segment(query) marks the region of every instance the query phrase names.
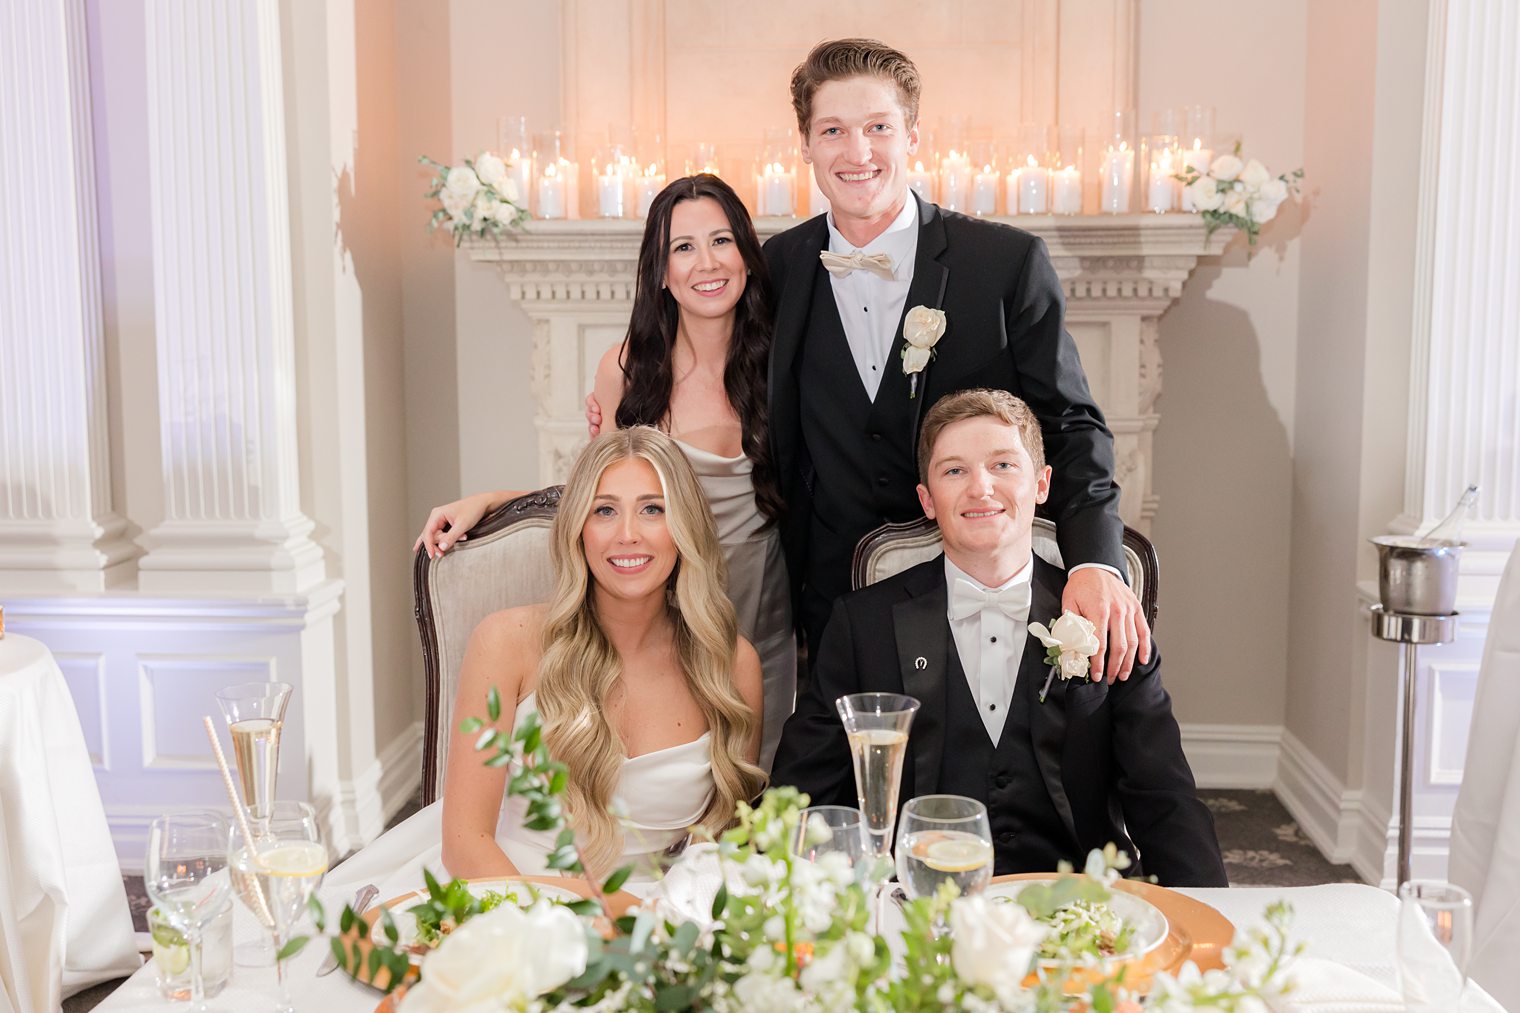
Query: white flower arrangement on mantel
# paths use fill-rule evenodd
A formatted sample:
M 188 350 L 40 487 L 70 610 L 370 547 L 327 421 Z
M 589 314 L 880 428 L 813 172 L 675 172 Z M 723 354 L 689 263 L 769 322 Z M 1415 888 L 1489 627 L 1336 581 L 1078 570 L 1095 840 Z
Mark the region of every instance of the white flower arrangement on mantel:
M 1217 157 L 1204 173 L 1192 167 L 1174 176 L 1187 188 L 1187 195 L 1204 220 L 1208 237 L 1221 227 L 1234 226 L 1245 233 L 1251 246 L 1255 246 L 1261 226 L 1274 217 L 1282 203 L 1298 194 L 1304 174 L 1303 168 L 1275 176 L 1257 159 L 1242 160 L 1241 145 L 1237 142 L 1233 153 Z
M 422 155 L 418 160 L 436 171 L 426 198 L 440 203 L 428 222 L 431 228 L 449 228 L 457 246 L 470 237 L 499 236 L 503 231 L 520 226 L 531 217 L 527 209 L 527 197 L 509 173 L 508 163 L 500 156 L 488 151 L 479 154 L 474 160 L 466 159 L 460 165 L 449 166 Z

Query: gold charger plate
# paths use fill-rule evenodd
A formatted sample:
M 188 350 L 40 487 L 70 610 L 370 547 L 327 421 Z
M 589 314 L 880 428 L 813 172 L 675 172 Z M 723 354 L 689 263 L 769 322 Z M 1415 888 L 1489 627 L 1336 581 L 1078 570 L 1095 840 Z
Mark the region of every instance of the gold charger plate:
M 1167 888 L 1139 880 L 1119 880 L 1113 888 L 1136 896 L 1157 908 L 1168 920 L 1168 935 L 1160 944 L 1144 956 L 1118 965 L 1126 968 L 1125 986 L 1141 994 L 1148 991 L 1152 979 L 1159 970 L 1174 973 L 1187 961 L 1191 960 L 1202 970 L 1223 968 L 1223 952 L 1233 940 L 1235 927 L 1225 916 L 1207 904 Z M 1050 873 L 1024 873 L 993 877 L 991 884 L 1051 879 Z M 1085 984 L 1074 975 L 1071 991 L 1085 991 Z

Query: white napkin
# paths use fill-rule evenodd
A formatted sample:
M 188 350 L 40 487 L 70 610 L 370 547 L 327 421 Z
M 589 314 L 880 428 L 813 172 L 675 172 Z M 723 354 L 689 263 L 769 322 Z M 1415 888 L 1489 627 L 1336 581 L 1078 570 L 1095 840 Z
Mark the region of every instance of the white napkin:
M 1296 985 L 1288 995 L 1275 998 L 1267 1004 L 1274 1013 L 1401 1013 L 1405 1009 L 1401 994 L 1395 986 L 1385 985 L 1360 972 L 1328 960 L 1304 956 L 1294 961 L 1288 973 Z
M 651 905 L 660 916 L 676 924 L 689 921 L 705 928 L 712 926 L 712 905 L 720 886 L 724 881 L 724 868 L 728 871 L 731 890 L 743 884 L 735 863 L 720 863 L 716 844 L 702 843 L 688 847 L 679 860 L 665 875 L 646 899 L 646 906 Z

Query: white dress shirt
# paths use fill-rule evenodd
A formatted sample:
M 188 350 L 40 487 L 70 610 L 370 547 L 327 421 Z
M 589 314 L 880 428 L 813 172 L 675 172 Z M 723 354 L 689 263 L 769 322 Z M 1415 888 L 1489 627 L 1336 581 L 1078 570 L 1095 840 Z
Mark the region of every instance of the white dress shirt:
M 999 742 L 1017 683 L 1018 672 L 1027 637 L 1028 618 L 1027 609 L 1021 617 L 1011 617 L 998 608 L 986 608 L 962 620 L 946 614 L 971 695 L 993 745 Z M 957 581 L 964 581 L 980 591 L 998 591 L 1032 581 L 1032 557 L 1009 581 L 997 588 L 987 588 L 956 566 L 947 555 L 944 562 L 948 597 L 952 594 Z
M 884 253 L 891 258 L 894 276 L 890 281 L 865 270 L 854 270 L 844 277 L 830 277 L 844 332 L 864 388 L 873 403 L 890 356 L 913 276 L 919 230 L 918 205 L 910 192 L 903 209 L 882 234 L 863 247 L 853 246 L 836 228 L 832 211 L 826 216 L 830 252 L 847 256 L 858 251 L 868 254 Z

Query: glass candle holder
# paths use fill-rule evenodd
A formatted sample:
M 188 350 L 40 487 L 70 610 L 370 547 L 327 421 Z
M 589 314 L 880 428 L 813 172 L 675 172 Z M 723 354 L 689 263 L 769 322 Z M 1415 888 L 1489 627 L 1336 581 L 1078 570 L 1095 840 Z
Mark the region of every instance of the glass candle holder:
M 1062 215 L 1077 215 L 1082 213 L 1084 202 L 1083 176 L 1086 138 L 1085 129 L 1076 127 L 1061 127 L 1057 132 L 1057 150 L 1052 160 L 1050 184 L 1051 196 L 1051 212 Z
M 1142 145 L 1141 162 L 1145 170 L 1143 183 L 1144 201 L 1144 210 L 1154 213 L 1165 213 L 1177 210 L 1179 205 L 1179 184 L 1175 177 L 1181 166 L 1181 153 L 1177 136 L 1168 134 L 1146 136 Z
M 1050 168 L 1054 153 L 1053 132 L 1049 127 L 1025 124 L 1019 130 L 1019 142 L 1010 160 L 1006 188 L 1006 206 L 1008 214 L 1045 214 L 1050 212 Z
M 611 144 L 597 148 L 592 165 L 597 217 L 615 219 L 627 217 L 632 203 L 633 179 L 638 170 L 632 153 L 621 145 Z
M 1111 214 L 1125 214 L 1131 211 L 1134 187 L 1136 154 L 1133 124 L 1134 116 L 1132 109 L 1115 112 L 1111 120 L 1110 129 L 1099 152 L 1099 173 L 1100 211 Z
M 1194 170 L 1200 176 L 1206 174 L 1214 158 L 1216 149 L 1214 134 L 1214 110 L 1212 106 L 1194 105 L 1185 108 L 1184 130 L 1180 138 L 1181 171 Z M 1181 210 L 1191 212 L 1197 212 L 1190 194 L 1184 186 L 1181 195 Z
M 928 202 L 934 202 L 936 197 L 935 174 L 926 165 L 923 157 L 915 157 L 909 169 L 908 176 L 908 185 L 919 197 Z M 921 146 L 918 156 L 925 155 L 924 150 Z M 931 155 L 929 160 L 931 165 L 933 160 Z
M 759 217 L 793 217 L 797 207 L 796 166 L 796 153 L 789 136 L 784 130 L 767 130 L 755 171 L 756 196 L 755 211 Z
M 543 219 L 579 218 L 579 168 L 574 157 L 573 146 L 563 131 L 555 130 L 537 135 L 535 142 L 535 166 L 533 212 L 536 217 Z
M 519 115 L 511 115 L 498 118 L 498 152 L 507 165 L 507 177 L 515 190 L 515 195 L 509 190 L 504 196 L 525 207 L 530 198 L 533 175 L 533 159 L 527 117 Z
M 705 173 L 715 175 L 720 175 L 717 145 L 705 142 L 696 142 L 686 156 L 683 168 L 683 174 L 688 176 Z
M 977 142 L 970 146 L 971 184 L 966 212 L 980 217 L 988 217 L 997 215 L 1002 175 L 995 146 L 990 142 Z
M 965 213 L 969 211 L 972 180 L 972 165 L 969 153 L 963 149 L 951 148 L 939 158 L 938 179 L 939 204 L 945 209 Z

